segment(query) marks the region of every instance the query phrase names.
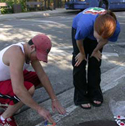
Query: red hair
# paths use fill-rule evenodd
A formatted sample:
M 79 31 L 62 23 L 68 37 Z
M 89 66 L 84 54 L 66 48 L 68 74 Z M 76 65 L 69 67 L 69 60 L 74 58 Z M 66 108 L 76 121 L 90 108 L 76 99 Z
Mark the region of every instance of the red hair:
M 115 31 L 116 27 L 116 19 L 117 21 L 115 14 L 109 10 L 107 11 L 105 12 L 107 13 L 98 16 L 96 19 L 94 26 L 95 31 L 99 34 L 102 38 L 107 39 L 111 37 Z

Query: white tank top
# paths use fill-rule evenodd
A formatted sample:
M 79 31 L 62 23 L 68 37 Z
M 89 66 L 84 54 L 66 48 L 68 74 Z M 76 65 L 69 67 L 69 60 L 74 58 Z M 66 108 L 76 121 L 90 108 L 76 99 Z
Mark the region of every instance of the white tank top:
M 10 75 L 9 66 L 8 66 L 4 64 L 2 58 L 3 60 L 3 55 L 6 51 L 6 50 L 10 48 L 10 47 L 15 45 L 20 47 L 23 53 L 25 53 L 24 50 L 23 44 L 26 44 L 23 42 L 19 42 L 21 43 L 13 44 L 7 47 L 0 51 L 0 81 L 4 81 L 10 79 Z M 29 64 L 24 63 L 23 69 L 24 71 L 27 67 L 28 69 Z

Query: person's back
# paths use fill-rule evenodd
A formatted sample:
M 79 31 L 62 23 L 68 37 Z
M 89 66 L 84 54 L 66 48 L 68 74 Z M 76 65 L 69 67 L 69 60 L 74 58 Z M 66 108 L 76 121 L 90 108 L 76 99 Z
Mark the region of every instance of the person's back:
M 4 59 L 6 62 L 5 58 L 6 59 L 7 56 L 7 59 L 9 55 L 6 56 L 6 54 L 9 49 L 13 47 L 14 48 L 13 46 L 19 46 L 22 52 L 25 53 L 24 50 L 23 44 L 26 44 L 23 42 L 19 42 L 21 43 L 13 44 L 7 47 L 0 51 L 0 81 L 2 81 L 10 79 L 10 75 L 9 68 L 8 64 L 4 63 Z M 23 70 L 27 68 L 29 65 L 29 64 L 24 63 L 24 67 Z M 10 51 L 9 53 L 11 53 Z
M 86 8 L 83 12 L 81 12 L 74 18 L 72 28 L 72 33 L 73 53 L 72 61 L 73 69 L 73 83 L 75 88 L 74 97 L 74 101 L 75 105 L 77 105 L 85 109 L 89 109 L 91 108 L 91 104 L 98 107 L 99 105 L 100 107 L 103 102 L 103 97 L 100 85 L 101 79 L 101 72 L 100 68 L 101 64 L 101 60 L 102 52 L 104 45 L 108 43 L 108 41 L 112 41 L 113 42 L 117 41 L 119 33 L 120 33 L 120 27 L 119 23 L 116 18 L 114 13 L 108 10 L 101 8 L 96 7 Z M 87 66 L 88 64 L 87 69 L 86 68 L 86 64 Z

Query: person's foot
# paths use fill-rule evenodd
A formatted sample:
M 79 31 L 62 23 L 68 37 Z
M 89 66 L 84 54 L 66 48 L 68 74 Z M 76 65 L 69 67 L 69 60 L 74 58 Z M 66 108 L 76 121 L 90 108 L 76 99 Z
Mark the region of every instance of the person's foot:
M 17 126 L 16 122 L 15 121 L 13 117 L 7 118 L 5 120 L 1 120 L 1 118 L 0 118 L 0 126 Z M 1 116 L 0 116 L 1 117 Z
M 93 103 L 94 106 L 97 107 L 101 106 L 102 102 L 100 101 L 94 100 Z
M 101 104 L 101 102 L 99 101 L 92 101 L 96 104 Z
M 90 103 L 86 103 L 88 104 L 81 104 L 80 107 L 84 109 L 90 109 L 91 107 Z

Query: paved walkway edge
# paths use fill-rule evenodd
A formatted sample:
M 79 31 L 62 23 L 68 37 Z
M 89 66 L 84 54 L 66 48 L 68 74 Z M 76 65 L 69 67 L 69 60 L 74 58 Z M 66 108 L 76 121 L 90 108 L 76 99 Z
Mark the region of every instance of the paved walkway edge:
M 12 14 L 8 14 L 0 15 L 0 21 L 9 20 L 15 19 L 28 18 L 32 18 L 39 17 L 39 18 L 43 17 L 54 16 L 58 16 L 62 14 L 64 15 L 65 12 L 69 12 L 71 11 L 67 10 L 64 8 L 58 9 L 58 8 L 55 10 L 50 11 L 52 10 L 41 11 L 31 12 L 18 13 Z
M 101 85 L 103 93 L 110 89 L 111 89 L 124 81 L 125 73 L 125 63 L 124 63 L 122 64 L 121 65 L 121 66 L 116 67 L 102 74 L 102 81 Z M 50 111 L 53 116 L 54 120 L 56 120 L 56 122 L 59 122 L 60 120 L 68 115 L 77 108 L 74 104 L 73 101 L 74 88 L 71 89 L 66 91 L 59 95 L 58 94 L 58 98 L 61 102 L 64 107 L 65 107 L 67 111 L 66 115 L 60 115 L 57 113 L 54 114 L 51 109 L 51 102 L 52 101 L 48 100 L 41 104 L 40 105 L 46 108 Z M 44 120 L 40 117 L 39 116 L 34 110 L 30 109 L 28 109 L 28 110 L 21 113 L 17 115 L 16 114 L 16 119 L 19 124 L 21 125 L 19 126 L 24 126 L 24 123 L 22 122 L 25 122 L 25 125 L 28 126 L 32 126 L 33 122 L 35 123 L 35 121 L 38 122 L 38 120 L 41 120 L 41 123 L 36 125 L 36 124 L 34 125 L 39 126 L 43 126 Z M 31 123 L 31 124 L 29 123 L 30 121 Z

